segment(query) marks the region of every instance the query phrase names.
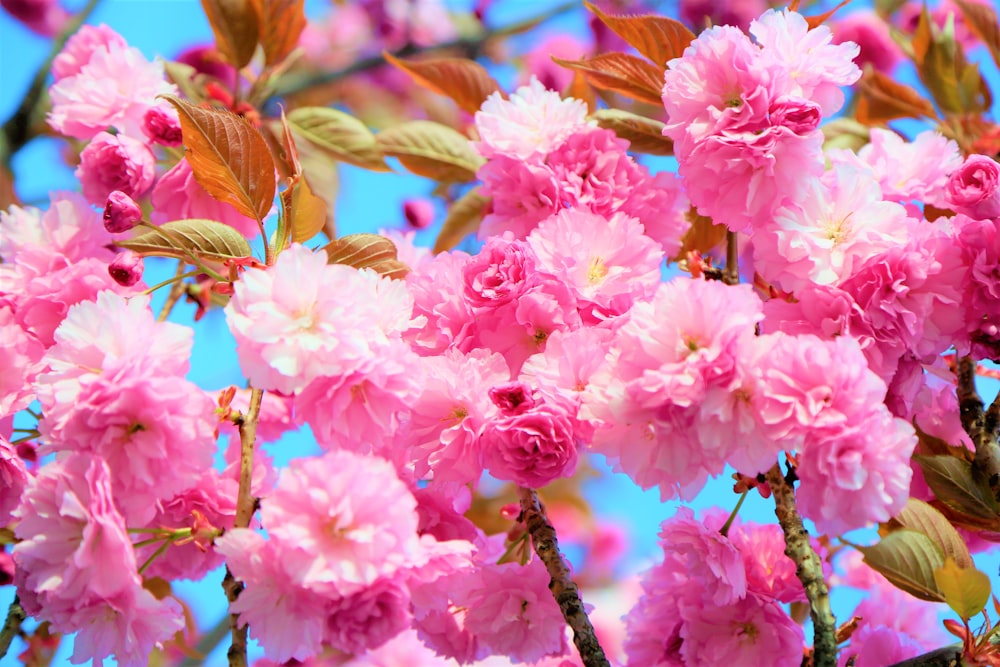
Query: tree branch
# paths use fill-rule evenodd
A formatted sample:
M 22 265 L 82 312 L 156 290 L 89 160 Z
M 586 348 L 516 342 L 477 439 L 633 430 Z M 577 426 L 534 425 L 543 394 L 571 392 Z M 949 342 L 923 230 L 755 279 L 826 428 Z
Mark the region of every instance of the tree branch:
M 394 57 L 401 58 L 453 50 L 460 50 L 473 56 L 480 53 L 484 44 L 491 39 L 521 33 L 540 23 L 580 7 L 580 2 L 574 1 L 564 3 L 534 17 L 520 21 L 501 28 L 488 29 L 476 36 L 458 38 L 427 47 L 420 47 L 409 44 L 391 53 Z M 356 74 L 362 73 L 387 64 L 383 56 L 379 54 L 360 59 L 345 68 L 329 72 L 313 72 L 295 76 L 286 76 L 281 79 L 271 96 L 273 98 L 296 94 L 312 88 L 334 83 Z
M 894 664 L 888 667 L 962 667 L 962 661 L 961 657 L 962 649 L 962 645 L 957 643 L 952 645 L 938 649 Z
M 837 661 L 836 622 L 830 606 L 829 591 L 824 579 L 821 560 L 810 543 L 809 535 L 796 508 L 794 490 L 782 473 L 777 463 L 767 472 L 766 477 L 775 500 L 775 512 L 784 534 L 786 546 L 785 554 L 795 562 L 797 576 L 803 585 L 810 604 L 810 613 L 814 626 L 814 646 L 813 667 L 836 667 Z
M 16 594 L 10 606 L 3 628 L 0 631 L 0 658 L 5 657 L 15 636 L 18 636 L 21 630 L 21 625 L 27 616 L 25 611 L 20 603 L 19 599 Z
M 577 585 L 571 579 L 569 568 L 559 550 L 555 529 L 549 521 L 534 489 L 518 487 L 521 511 L 520 521 L 524 523 L 531 538 L 536 553 L 545 566 L 550 576 L 549 587 L 567 623 L 573 631 L 575 644 L 586 667 L 611 667 L 609 662 L 598 640 L 584 608 Z
M 14 155 L 32 139 L 31 126 L 42 102 L 50 69 L 55 58 L 62 50 L 70 36 L 75 34 L 95 9 L 100 0 L 89 0 L 86 6 L 69 21 L 63 30 L 54 40 L 49 54 L 37 71 L 19 107 L 0 129 L 0 163 L 9 166 Z
M 984 411 L 984 404 L 976 389 L 975 380 L 977 363 L 967 356 L 957 360 L 957 395 L 962 426 L 969 436 L 975 448 L 974 470 L 987 481 L 995 498 L 1000 499 L 1000 397 L 994 400 L 988 410 Z

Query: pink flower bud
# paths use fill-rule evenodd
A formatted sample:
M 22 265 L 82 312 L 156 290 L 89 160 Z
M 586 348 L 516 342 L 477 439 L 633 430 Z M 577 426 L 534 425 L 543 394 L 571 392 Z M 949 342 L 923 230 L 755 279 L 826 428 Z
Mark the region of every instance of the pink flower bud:
M 108 269 L 109 273 L 114 280 L 121 285 L 127 287 L 131 287 L 141 280 L 144 266 L 142 256 L 130 250 L 125 250 L 117 256 L 110 264 Z
M 404 202 L 404 214 L 408 224 L 415 229 L 425 229 L 433 223 L 434 215 L 433 205 L 428 199 L 409 199 Z
M 978 219 L 988 219 L 1000 216 L 1000 164 L 985 155 L 973 154 L 968 156 L 960 168 L 952 173 L 946 187 L 946 195 L 949 203 L 956 212 L 963 213 Z
M 81 162 L 75 172 L 81 183 L 84 195 L 93 204 L 99 204 L 105 201 L 110 191 L 119 190 L 133 197 L 141 196 L 152 186 L 155 176 L 155 158 L 147 146 L 142 142 L 122 134 L 114 135 L 101 131 L 81 153 Z
M 180 123 L 176 113 L 172 108 L 152 107 L 145 114 L 143 122 L 143 131 L 152 142 L 167 146 L 179 146 L 182 142 L 182 133 Z
M 533 407 L 536 403 L 530 387 L 524 383 L 516 381 L 493 387 L 489 390 L 489 396 L 493 403 L 506 415 L 518 415 Z
M 108 195 L 103 215 L 104 225 L 107 231 L 111 233 L 121 233 L 131 230 L 142 220 L 143 215 L 140 207 L 129 195 L 116 189 Z

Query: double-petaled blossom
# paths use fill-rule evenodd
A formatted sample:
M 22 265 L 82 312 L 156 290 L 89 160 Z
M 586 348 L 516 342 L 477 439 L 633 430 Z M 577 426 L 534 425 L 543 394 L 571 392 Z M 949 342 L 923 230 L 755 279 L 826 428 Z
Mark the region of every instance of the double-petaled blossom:
M 962 284 L 962 304 L 965 308 L 966 338 L 956 342 L 956 347 L 961 354 L 970 353 L 978 359 L 1000 360 L 1000 218 L 989 220 L 974 220 L 960 214 L 952 221 L 956 231 L 956 240 L 961 250 L 966 271 Z
M 81 161 L 75 173 L 81 184 L 83 192 L 92 205 L 104 205 L 110 193 L 120 191 L 133 198 L 139 198 L 152 186 L 155 175 L 155 157 L 148 147 L 141 141 L 123 134 L 115 135 L 105 132 L 101 132 L 95 136 L 82 152 L 80 157 Z
M 956 211 L 978 219 L 997 218 L 1000 214 L 1000 165 L 993 159 L 984 155 L 973 154 L 968 156 L 962 164 L 952 172 L 947 184 L 946 191 L 947 202 Z

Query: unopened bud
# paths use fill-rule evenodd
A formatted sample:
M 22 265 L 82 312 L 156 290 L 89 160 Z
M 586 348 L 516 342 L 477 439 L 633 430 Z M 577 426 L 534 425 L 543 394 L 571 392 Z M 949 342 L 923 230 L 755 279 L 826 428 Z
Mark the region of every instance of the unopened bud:
M 404 215 L 411 228 L 418 229 L 422 229 L 426 228 L 432 224 L 434 217 L 434 212 L 433 205 L 428 199 L 409 199 L 404 202 Z
M 166 146 L 179 146 L 182 142 L 182 132 L 180 123 L 176 113 L 172 108 L 152 107 L 146 113 L 143 120 L 143 131 L 151 141 Z
M 126 287 L 131 287 L 141 280 L 144 266 L 143 257 L 134 251 L 126 250 L 116 256 L 110 265 L 108 271 L 112 278 L 119 284 Z
M 130 196 L 123 192 L 116 190 L 109 194 L 104 211 L 103 218 L 106 230 L 111 233 L 121 233 L 131 230 L 142 220 L 142 212 L 140 207 Z

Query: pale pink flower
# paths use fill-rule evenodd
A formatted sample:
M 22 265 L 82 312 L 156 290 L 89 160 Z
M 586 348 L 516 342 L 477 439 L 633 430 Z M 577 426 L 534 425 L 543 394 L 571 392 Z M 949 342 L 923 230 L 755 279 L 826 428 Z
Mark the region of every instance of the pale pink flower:
M 176 87 L 165 80 L 163 61 L 149 61 L 137 48 L 123 46 L 113 39 L 106 38 L 105 42 L 92 50 L 86 63 L 76 72 L 58 79 L 49 91 L 52 101 L 52 108 L 48 115 L 48 122 L 59 133 L 81 140 L 88 140 L 111 127 L 131 137 L 139 138 L 144 136 L 143 129 L 145 113 L 152 107 L 169 105 L 158 95 L 178 93 Z M 85 53 L 85 47 L 73 52 L 77 57 Z
M 851 42 L 835 44 L 829 26 L 821 25 L 810 29 L 805 18 L 797 12 L 769 9 L 751 24 L 749 30 L 760 47 L 765 61 L 787 70 L 792 83 L 790 94 L 807 99 L 819 104 L 825 116 L 830 116 L 839 110 L 843 104 L 844 96 L 841 87 L 853 84 L 861 77 L 861 70 L 853 61 L 860 51 L 859 45 Z
M 694 517 L 693 510 L 680 506 L 674 516 L 663 522 L 658 536 L 660 544 L 664 551 L 664 561 L 659 567 L 681 573 L 698 586 L 699 594 L 707 606 L 723 607 L 745 597 L 747 593 L 747 579 L 743 559 L 738 549 L 730 540 Z
M 74 174 L 81 182 L 83 192 L 92 205 L 103 205 L 112 191 L 121 191 L 134 198 L 141 197 L 152 185 L 155 175 L 155 157 L 144 143 L 126 135 L 112 135 L 106 132 L 99 132 L 82 152 L 80 157 L 81 161 Z
M 154 224 L 161 224 L 172 221 L 187 219 L 209 219 L 229 225 L 248 238 L 253 239 L 259 235 L 259 227 L 256 221 L 241 214 L 230 204 L 219 201 L 210 195 L 195 179 L 187 159 L 183 159 L 158 179 L 153 189 L 151 197 L 153 208 L 151 219 Z
M 679 650 L 689 665 L 713 665 L 733 667 L 757 667 L 764 664 L 780 667 L 797 667 L 801 664 L 804 640 L 803 628 L 793 621 L 777 602 L 750 593 L 744 598 L 723 606 L 703 606 L 695 611 L 685 611 L 686 621 L 681 629 L 682 644 Z
M 36 365 L 44 353 L 43 345 L 34 337 L 22 329 L 16 322 L 12 308 L 8 305 L 0 302 L 0 365 L 4 370 L 0 375 L 0 417 L 12 414 L 29 406 L 35 397 L 32 385 L 39 369 Z
M 85 24 L 69 38 L 63 48 L 53 61 L 52 66 L 53 77 L 57 81 L 66 77 L 78 74 L 89 61 L 95 51 L 102 48 L 107 51 L 125 50 L 129 46 L 124 38 L 107 25 L 103 24 L 96 26 Z
M 889 74 L 903 58 L 902 50 L 892 39 L 888 24 L 871 10 L 858 10 L 839 18 L 835 16 L 831 26 L 834 43 L 839 44 L 851 42 L 856 43 L 860 49 L 859 55 L 853 60 L 861 68 L 870 63 L 876 70 Z
M 783 603 L 806 602 L 805 591 L 796 574 L 796 565 L 785 553 L 785 540 L 781 527 L 775 524 L 760 524 L 736 521 L 730 529 L 728 535 L 731 542 L 741 554 L 744 562 L 748 592 Z
M 887 521 L 903 509 L 908 495 L 912 473 L 909 461 L 917 442 L 912 426 L 902 419 L 892 418 L 884 408 L 867 419 L 853 421 L 837 432 L 821 435 L 807 444 L 800 453 L 797 474 L 801 481 L 796 497 L 803 515 L 813 520 L 820 532 L 835 535 L 876 522 Z
M 0 490 L 0 525 L 8 525 L 11 521 L 11 513 L 19 506 L 23 490 L 28 485 L 30 478 L 23 461 L 17 453 L 16 448 L 4 437 L 0 435 Z
M 487 394 L 489 387 L 510 380 L 510 372 L 501 356 L 478 348 L 467 356 L 453 349 L 440 356 L 423 358 L 423 391 L 412 404 L 407 428 L 398 435 L 409 449 L 415 475 L 421 479 L 431 477 L 437 482 L 477 482 L 483 470 L 480 451 L 480 433 L 485 422 L 497 412 Z
M 993 159 L 983 155 L 973 154 L 967 156 L 963 164 L 951 174 L 947 184 L 946 193 L 948 203 L 955 211 L 980 219 L 1000 217 L 1000 165 Z
M 476 638 L 481 648 L 480 657 L 491 654 L 505 655 L 518 662 L 532 662 L 547 656 L 561 655 L 567 651 L 566 626 L 560 610 L 548 588 L 549 576 L 541 560 L 533 559 L 524 567 L 517 563 L 485 564 L 469 577 L 462 589 L 455 594 L 455 604 L 466 609 L 465 626 Z
M 412 630 L 408 630 L 399 634 L 383 645 L 355 656 L 341 666 L 344 667 L 399 667 L 403 665 L 418 665 L 422 667 L 455 667 L 456 663 L 450 659 L 439 657 L 420 640 L 416 632 Z
M 885 626 L 873 624 L 864 618 L 851 636 L 849 645 L 841 650 L 838 666 L 846 667 L 851 659 L 853 667 L 882 667 L 895 664 L 919 656 L 927 650 L 912 636 Z
M 296 244 L 280 254 L 274 265 L 265 269 L 248 269 L 234 286 L 234 295 L 225 309 L 227 322 L 236 339 L 241 367 L 255 387 L 289 393 L 300 391 L 316 378 L 343 376 L 353 372 L 388 344 L 389 335 L 400 331 L 384 328 L 383 323 L 397 327 L 400 317 L 408 321 L 412 304 L 404 288 L 380 290 L 381 279 L 367 279 L 362 271 L 340 264 L 328 265 L 325 254 Z
M 968 342 L 962 340 L 955 342 L 960 354 L 970 353 L 977 358 L 1000 359 L 1000 277 L 997 272 L 1000 265 L 1000 219 L 975 221 L 960 214 L 953 220 L 957 231 L 957 241 L 961 249 L 967 270 L 962 286 Z
M 480 437 L 484 464 L 494 478 L 512 481 L 520 486 L 540 488 L 559 478 L 572 476 L 576 469 L 578 445 L 571 416 L 558 407 L 542 403 L 525 410 L 497 416 L 487 422 Z
M 464 291 L 454 287 L 464 282 L 464 268 L 469 260 L 469 255 L 460 251 L 452 251 L 438 254 L 427 262 L 415 267 L 406 277 L 405 281 L 414 301 L 413 316 L 426 319 L 425 325 L 408 330 L 403 336 L 417 353 L 425 356 L 441 354 L 452 347 L 466 352 L 471 348 L 475 317 L 471 306 L 464 297 Z
M 168 499 L 197 483 L 205 470 L 211 466 L 215 450 L 214 426 L 217 421 L 214 402 L 201 390 L 183 378 L 152 374 L 148 368 L 129 360 L 118 366 L 105 366 L 100 375 L 84 376 L 72 404 L 59 403 L 46 413 L 39 425 L 45 444 L 42 452 L 87 452 L 108 462 L 117 504 L 130 523 L 144 525 L 155 516 L 157 502 Z
M 858 151 L 857 158 L 872 169 L 886 199 L 903 203 L 914 200 L 940 207 L 947 207 L 949 203 L 946 191 L 950 175 L 962 166 L 962 158 L 955 140 L 947 139 L 936 131 L 924 131 L 917 135 L 912 142 L 905 141 L 899 134 L 888 130 L 873 127 L 870 133 L 870 142 Z
M 537 78 L 533 77 L 528 85 L 520 87 L 506 100 L 499 91 L 489 96 L 475 116 L 475 125 L 481 139 L 473 145 L 483 157 L 489 158 L 502 154 L 518 160 L 542 160 L 543 155 L 552 151 L 569 136 L 595 124 L 587 119 L 587 107 L 584 102 L 571 98 L 563 100 L 558 93 L 547 89 Z
M 663 253 L 658 244 L 643 233 L 643 227 L 637 220 L 618 213 L 607 218 L 579 209 L 567 209 L 541 223 L 528 237 L 527 242 L 534 251 L 539 269 L 552 274 L 569 286 L 586 321 L 593 324 L 625 313 L 636 299 L 650 297 L 659 283 Z
M 825 339 L 830 339 L 843 335 L 853 335 L 851 324 L 856 305 L 852 297 L 841 289 L 832 286 L 811 284 L 806 286 L 797 292 L 797 296 L 786 300 L 782 298 L 772 298 L 764 302 L 765 319 L 761 326 L 763 332 L 781 331 L 790 334 L 812 334 Z
M 955 446 L 963 446 L 973 452 L 974 446 L 968 434 L 961 425 L 958 402 L 954 385 L 929 375 L 926 382 L 922 383 L 914 402 L 912 414 L 898 416 L 914 421 L 921 431 Z
M 549 166 L 498 153 L 478 169 L 476 176 L 482 183 L 482 195 L 491 198 L 490 207 L 480 225 L 478 237 L 484 239 L 510 231 L 518 238 L 523 238 L 542 220 L 558 212 L 562 207 L 561 199 L 562 193 L 556 175 Z
M 358 654 L 370 649 L 378 648 L 403 631 L 409 628 L 412 622 L 409 593 L 401 583 L 393 579 L 379 579 L 368 587 L 332 601 L 324 611 L 326 617 L 324 637 L 324 643 L 336 649 L 347 653 Z
M 353 62 L 364 48 L 369 46 L 377 39 L 373 34 L 373 27 L 367 13 L 363 7 L 351 4 L 334 5 L 329 13 L 308 22 L 300 37 L 298 46 L 303 50 L 303 57 L 313 65 L 332 70 L 344 67 Z
M 812 283 L 825 285 L 835 284 L 849 276 L 870 256 L 889 247 L 905 244 L 909 235 L 906 211 L 901 205 L 883 200 L 879 186 L 866 172 L 846 165 L 839 165 L 823 179 L 809 178 L 803 180 L 804 194 L 779 209 L 771 220 L 761 226 L 753 238 L 755 268 L 765 279 L 788 291 L 796 291 Z

